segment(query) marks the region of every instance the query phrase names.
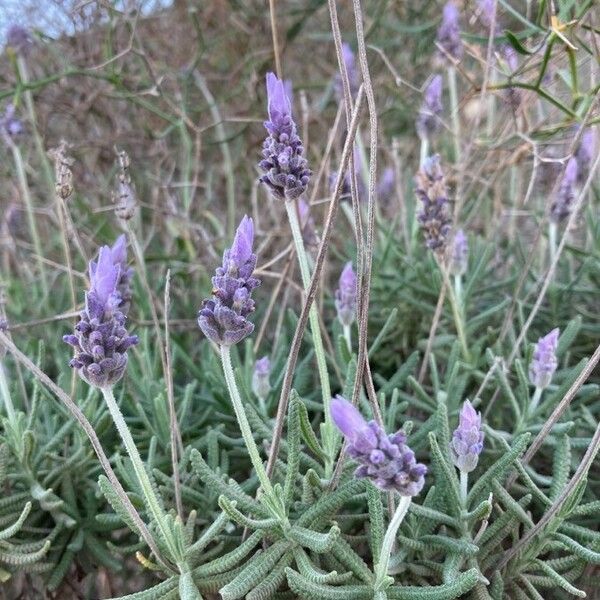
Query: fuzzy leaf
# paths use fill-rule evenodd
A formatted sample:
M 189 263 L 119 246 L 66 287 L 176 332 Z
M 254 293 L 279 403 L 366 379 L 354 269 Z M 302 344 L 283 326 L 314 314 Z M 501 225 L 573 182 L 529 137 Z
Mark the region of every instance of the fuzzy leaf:
M 289 567 L 286 571 L 288 584 L 291 590 L 301 598 L 305 600 L 372 600 L 373 596 L 373 591 L 371 586 L 361 585 L 333 587 L 313 582 L 298 573 Z
M 457 598 L 471 590 L 479 580 L 479 574 L 477 570 L 473 568 L 461 574 L 452 582 L 440 586 L 424 587 L 419 586 L 393 587 L 386 590 L 387 595 L 389 600 L 450 600 Z

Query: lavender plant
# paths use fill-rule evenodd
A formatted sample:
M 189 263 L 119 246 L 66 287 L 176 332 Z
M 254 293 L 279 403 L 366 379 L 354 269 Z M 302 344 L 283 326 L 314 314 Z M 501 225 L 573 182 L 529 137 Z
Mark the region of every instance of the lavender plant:
M 258 16 L 242 4 L 216 10 L 209 2 L 185 11 L 185 1 L 147 19 L 142 14 L 86 12 L 86 35 L 51 39 L 25 28 L 26 45 L 13 39 L 1 72 L 3 106 L 15 105 L 0 122 L 10 161 L 0 176 L 0 197 L 7 200 L 0 226 L 0 597 L 118 597 L 122 600 L 432 599 L 555 600 L 594 595 L 596 587 L 598 482 L 593 468 L 600 442 L 597 363 L 597 198 L 595 32 L 592 4 L 578 1 L 542 8 L 494 2 L 421 6 L 327 3 L 329 11 L 274 2 Z M 340 202 L 326 180 L 331 167 L 346 170 L 351 150 L 362 190 L 378 189 L 368 218 Z M 270 60 L 279 75 L 267 75 L 267 134 L 259 167 L 262 193 L 257 191 L 252 164 L 259 134 L 256 84 Z M 331 79 L 327 16 L 357 105 L 354 116 L 341 111 L 340 74 Z M 538 185 L 546 164 L 567 167 L 551 196 Z M 56 177 L 48 186 L 46 145 L 64 137 L 74 142 L 55 153 Z M 114 208 L 106 198 L 115 178 L 104 162 L 115 143 L 120 149 Z M 415 119 L 422 125 L 439 155 L 419 157 Z M 420 113 L 410 85 L 430 80 Z M 237 70 L 227 71 L 234 48 L 251 47 Z M 346 37 L 356 25 L 355 54 L 341 40 L 340 23 Z M 58 334 L 76 316 L 75 330 L 62 345 Z M 192 319 L 204 290 L 207 297 L 197 314 L 201 337 Z M 417 167 L 417 194 L 407 192 Z M 346 256 L 356 257 L 359 283 Z M 361 344 L 350 343 L 355 321 Z M 543 260 L 549 238 L 553 261 Z M 309 287 L 312 309 L 303 308 Z M 442 110 L 442 87 L 450 102 Z M 218 266 L 211 280 L 205 266 Z M 76 291 L 88 281 L 87 297 Z

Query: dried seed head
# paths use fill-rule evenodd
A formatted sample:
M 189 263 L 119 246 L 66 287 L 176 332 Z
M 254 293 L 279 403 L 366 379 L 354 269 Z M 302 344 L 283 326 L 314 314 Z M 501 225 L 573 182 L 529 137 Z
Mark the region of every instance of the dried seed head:
M 55 189 L 57 196 L 66 201 L 73 194 L 73 176 L 71 168 L 74 162 L 73 158 L 66 156 L 67 143 L 63 139 L 57 148 L 53 149 L 48 152 L 49 156 L 54 160 L 55 172 Z
M 130 220 L 135 214 L 137 206 L 137 199 L 131 180 L 129 173 L 130 160 L 128 154 L 124 151 L 117 151 L 118 160 L 120 169 L 118 179 L 118 189 L 117 194 L 113 195 L 113 203 L 116 204 L 115 209 L 115 213 L 118 218 L 124 221 Z

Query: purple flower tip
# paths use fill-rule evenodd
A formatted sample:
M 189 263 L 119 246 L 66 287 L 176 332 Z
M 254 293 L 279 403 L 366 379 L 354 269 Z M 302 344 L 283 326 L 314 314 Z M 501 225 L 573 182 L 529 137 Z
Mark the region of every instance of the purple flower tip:
M 254 232 L 252 219 L 245 216 L 238 227 L 232 246 L 224 252 L 222 266 L 216 269 L 215 275 L 212 279 L 213 295 L 211 299 L 205 299 L 198 317 L 199 327 L 208 338 L 220 345 L 229 346 L 239 342 L 251 333 L 255 326 L 246 318 L 254 309 L 254 302 L 251 298 L 252 291 L 260 285 L 260 281 L 252 276 L 258 258 L 252 251 Z
M 360 433 L 360 432 L 368 427 L 367 422 L 355 406 L 340 395 L 336 395 L 331 401 L 330 406 L 331 417 L 338 428 L 348 440 L 354 440 Z
M 401 431 L 389 436 L 375 421 L 366 422 L 356 407 L 339 395 L 331 400 L 330 410 L 333 421 L 343 434 L 348 442 L 348 454 L 360 464 L 354 475 L 360 478 L 368 478 L 381 489 L 395 491 L 404 496 L 416 496 L 424 486 L 424 477 L 427 471 L 426 466 L 416 462 L 414 453 L 406 444 L 406 435 Z
M 352 266 L 352 262 L 347 262 L 342 272 L 339 281 L 339 286 L 335 294 L 335 304 L 339 321 L 345 326 L 349 326 L 353 323 L 356 314 L 357 292 L 357 278 Z
M 545 336 L 541 337 L 535 345 L 533 357 L 529 367 L 529 377 L 532 384 L 537 387 L 544 389 L 550 385 L 552 377 L 558 366 L 558 360 L 556 354 L 558 346 L 558 341 L 560 332 L 559 328 L 555 328 Z
M 464 473 L 468 473 L 474 470 L 477 464 L 479 456 L 483 449 L 483 443 L 484 437 L 481 427 L 481 414 L 474 409 L 469 400 L 466 400 L 459 414 L 459 424 L 453 435 L 451 443 L 451 450 L 454 462 L 457 468 Z
M 271 121 L 275 121 L 278 117 L 286 115 L 291 115 L 291 104 L 286 92 L 285 82 L 281 80 L 273 73 L 269 72 L 266 76 L 266 82 L 268 102 L 268 113 Z

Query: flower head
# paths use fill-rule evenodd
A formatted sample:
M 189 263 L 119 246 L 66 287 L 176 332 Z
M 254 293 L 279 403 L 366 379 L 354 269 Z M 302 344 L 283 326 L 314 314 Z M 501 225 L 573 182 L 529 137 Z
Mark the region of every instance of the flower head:
M 374 421 L 367 422 L 353 405 L 341 396 L 337 395 L 331 402 L 331 417 L 346 439 L 348 444 L 347 450 L 349 455 L 360 464 L 354 476 L 372 480 L 375 485 L 384 490 L 396 491 L 402 496 L 416 496 L 424 486 L 424 479 L 427 469 L 425 465 L 416 462 L 414 453 L 406 444 L 406 436 L 402 431 L 389 435 Z
M 9 28 L 6 34 L 6 45 L 14 50 L 16 53 L 26 55 L 33 43 L 30 33 L 27 29 L 17 24 L 13 24 Z
M 442 100 L 442 76 L 438 74 L 433 77 L 425 89 L 423 103 L 420 109 L 416 124 L 416 128 L 419 135 L 422 139 L 428 139 L 439 129 L 440 121 L 440 115 L 443 109 Z
M 137 336 L 129 336 L 125 326 L 126 317 L 120 307 L 122 300 L 118 287 L 121 267 L 113 261 L 111 248 L 103 246 L 100 250 L 97 262 L 91 262 L 89 266 L 90 288 L 86 295 L 85 308 L 80 314 L 80 321 L 75 327 L 75 333 L 63 337 L 64 341 L 75 348 L 75 356 L 69 364 L 77 370 L 82 379 L 91 385 L 100 388 L 111 387 L 120 380 L 124 373 L 127 363 L 127 351 L 130 346 L 137 344 L 138 340 Z
M 576 158 L 572 157 L 568 162 L 561 182 L 554 201 L 552 205 L 550 218 L 556 223 L 562 222 L 568 218 L 571 213 L 573 207 L 573 203 L 575 199 L 575 187 L 578 176 L 578 163 Z
M 16 109 L 13 103 L 9 103 L 6 107 L 4 113 L 0 118 L 0 134 L 7 146 L 11 145 L 14 139 L 23 133 L 24 129 L 22 121 L 16 116 Z
M 348 43 L 344 42 L 342 45 L 342 58 L 347 72 L 349 83 L 351 97 L 354 99 L 358 91 L 360 84 L 359 77 L 359 73 L 356 66 L 356 61 L 354 53 Z M 335 95 L 339 103 L 344 102 L 344 96 L 342 79 L 340 73 L 337 73 L 334 82 Z
M 541 337 L 535 345 L 533 357 L 529 367 L 529 378 L 531 383 L 538 388 L 545 389 L 550 385 L 553 375 L 557 368 L 558 364 L 558 360 L 556 355 L 560 330 L 555 328 L 545 336 Z
M 477 2 L 479 13 L 479 18 L 484 25 L 489 29 L 494 28 L 491 35 L 494 35 L 498 25 L 497 14 L 495 6 L 496 4 L 496 0 L 477 0 Z
M 432 250 L 439 251 L 443 249 L 446 243 L 448 234 L 451 228 L 451 221 L 449 213 L 449 201 L 443 172 L 440 163 L 439 155 L 435 155 L 426 159 L 421 169 L 416 175 L 416 195 L 423 205 L 417 217 L 425 236 L 427 247 Z
M 268 100 L 268 110 L 269 120 L 264 123 L 268 135 L 264 142 L 262 151 L 263 159 L 259 162 L 259 167 L 264 174 L 260 177 L 261 182 L 266 185 L 273 196 L 279 199 L 292 200 L 300 197 L 307 187 L 311 173 L 307 166 L 302 143 L 297 133 L 297 129 L 291 113 L 291 103 L 286 91 L 284 82 L 276 77 L 273 73 L 268 73 L 266 80 Z
M 253 252 L 254 229 L 252 219 L 245 216 L 238 227 L 232 246 L 224 252 L 222 267 L 217 268 L 212 281 L 213 287 L 212 298 L 205 299 L 199 312 L 198 321 L 199 327 L 207 337 L 217 344 L 228 346 L 237 343 L 253 332 L 254 326 L 246 317 L 254 310 L 254 302 L 251 298 L 252 291 L 260 285 L 260 281 L 252 276 L 258 258 Z
M 474 409 L 469 400 L 466 400 L 459 414 L 459 424 L 457 428 L 453 433 L 451 444 L 451 451 L 455 466 L 464 473 L 468 473 L 474 470 L 477 464 L 479 456 L 483 449 L 483 441 L 484 437 L 481 427 L 481 414 Z
M 468 255 L 469 251 L 468 246 L 468 239 L 461 228 L 457 229 L 453 239 L 450 260 L 450 272 L 454 275 L 462 275 L 466 272 L 468 264 Z
M 460 34 L 459 12 L 457 7 L 451 0 L 444 5 L 442 16 L 442 21 L 437 32 L 437 42 L 447 54 L 455 60 L 459 60 L 462 56 L 463 52 L 463 45 Z
M 348 262 L 342 271 L 339 281 L 339 286 L 335 293 L 335 304 L 339 321 L 345 326 L 349 326 L 354 322 L 356 315 L 357 291 L 357 278 L 352 266 L 352 262 Z
M 266 356 L 256 361 L 254 368 L 252 379 L 252 392 L 260 399 L 265 399 L 268 395 L 271 389 L 269 378 L 271 369 L 271 365 L 268 356 Z

